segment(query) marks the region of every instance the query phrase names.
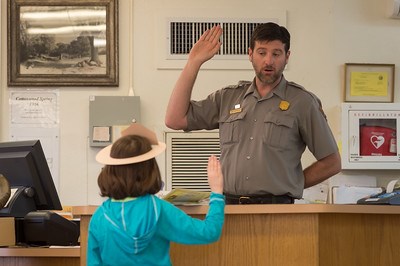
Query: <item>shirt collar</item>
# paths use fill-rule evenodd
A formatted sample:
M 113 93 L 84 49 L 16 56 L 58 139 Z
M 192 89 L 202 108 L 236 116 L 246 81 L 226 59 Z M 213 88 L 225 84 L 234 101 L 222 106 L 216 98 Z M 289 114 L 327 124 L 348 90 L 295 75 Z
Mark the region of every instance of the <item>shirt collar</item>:
M 125 202 L 132 201 L 138 199 L 135 197 L 129 197 L 119 200 L 112 198 L 111 199 L 112 202 Z
M 287 81 L 282 73 L 282 78 L 278 85 L 272 90 L 272 93 L 278 96 L 279 98 L 284 99 L 285 97 L 285 93 L 287 85 Z M 255 78 L 254 78 L 251 84 L 248 88 L 245 94 L 245 97 L 256 92 L 256 85 Z
M 279 84 L 273 89 L 272 93 L 273 93 L 279 97 L 279 98 L 284 99 L 285 99 L 285 94 L 287 85 L 287 81 L 283 75 L 282 74 L 282 78 Z
M 249 87 L 248 87 L 246 91 L 245 96 L 246 97 L 249 95 L 254 93 L 256 89 L 255 81 L 255 77 L 252 82 Z

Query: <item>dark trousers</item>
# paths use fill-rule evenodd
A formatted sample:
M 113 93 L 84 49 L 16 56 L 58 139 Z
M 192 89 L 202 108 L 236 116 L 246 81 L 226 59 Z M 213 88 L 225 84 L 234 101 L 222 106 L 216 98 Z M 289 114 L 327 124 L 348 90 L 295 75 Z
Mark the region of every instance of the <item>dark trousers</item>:
M 226 205 L 227 204 L 293 204 L 294 202 L 294 198 L 290 196 L 286 195 L 281 195 L 277 196 L 269 194 L 265 195 L 237 195 L 225 194 Z

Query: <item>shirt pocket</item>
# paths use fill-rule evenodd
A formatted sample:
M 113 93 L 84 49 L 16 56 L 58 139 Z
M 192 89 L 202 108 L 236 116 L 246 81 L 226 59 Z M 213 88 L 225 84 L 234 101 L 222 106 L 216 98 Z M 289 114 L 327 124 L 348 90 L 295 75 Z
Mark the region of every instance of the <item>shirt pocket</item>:
M 286 115 L 282 115 L 271 113 L 267 113 L 264 119 L 264 123 L 265 129 L 263 137 L 263 142 L 269 146 L 284 149 L 288 148 L 290 137 L 290 132 L 293 127 L 295 119 L 293 117 Z
M 220 138 L 220 143 L 223 144 L 230 144 L 237 143 L 239 140 L 240 131 L 239 133 L 240 127 L 242 122 L 245 117 L 246 113 L 247 112 L 243 111 L 242 112 L 230 115 L 221 119 L 219 122 L 220 124 L 219 132 Z

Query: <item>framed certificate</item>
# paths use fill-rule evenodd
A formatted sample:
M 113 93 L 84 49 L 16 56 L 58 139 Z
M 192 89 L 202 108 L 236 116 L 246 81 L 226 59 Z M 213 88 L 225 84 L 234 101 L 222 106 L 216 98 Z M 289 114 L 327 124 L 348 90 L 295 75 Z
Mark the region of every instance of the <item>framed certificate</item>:
M 371 64 L 345 63 L 345 75 L 344 98 L 344 102 L 393 102 L 394 98 L 394 88 L 395 66 L 394 64 Z

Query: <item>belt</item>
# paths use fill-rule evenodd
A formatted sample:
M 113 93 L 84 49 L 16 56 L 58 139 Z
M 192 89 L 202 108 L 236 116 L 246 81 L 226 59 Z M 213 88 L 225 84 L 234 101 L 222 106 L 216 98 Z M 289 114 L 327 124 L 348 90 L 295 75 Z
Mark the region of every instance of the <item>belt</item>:
M 293 204 L 294 202 L 294 198 L 290 196 L 286 195 L 280 195 L 276 196 L 271 194 L 261 195 L 237 195 L 225 194 L 224 193 L 225 197 L 226 204 Z

